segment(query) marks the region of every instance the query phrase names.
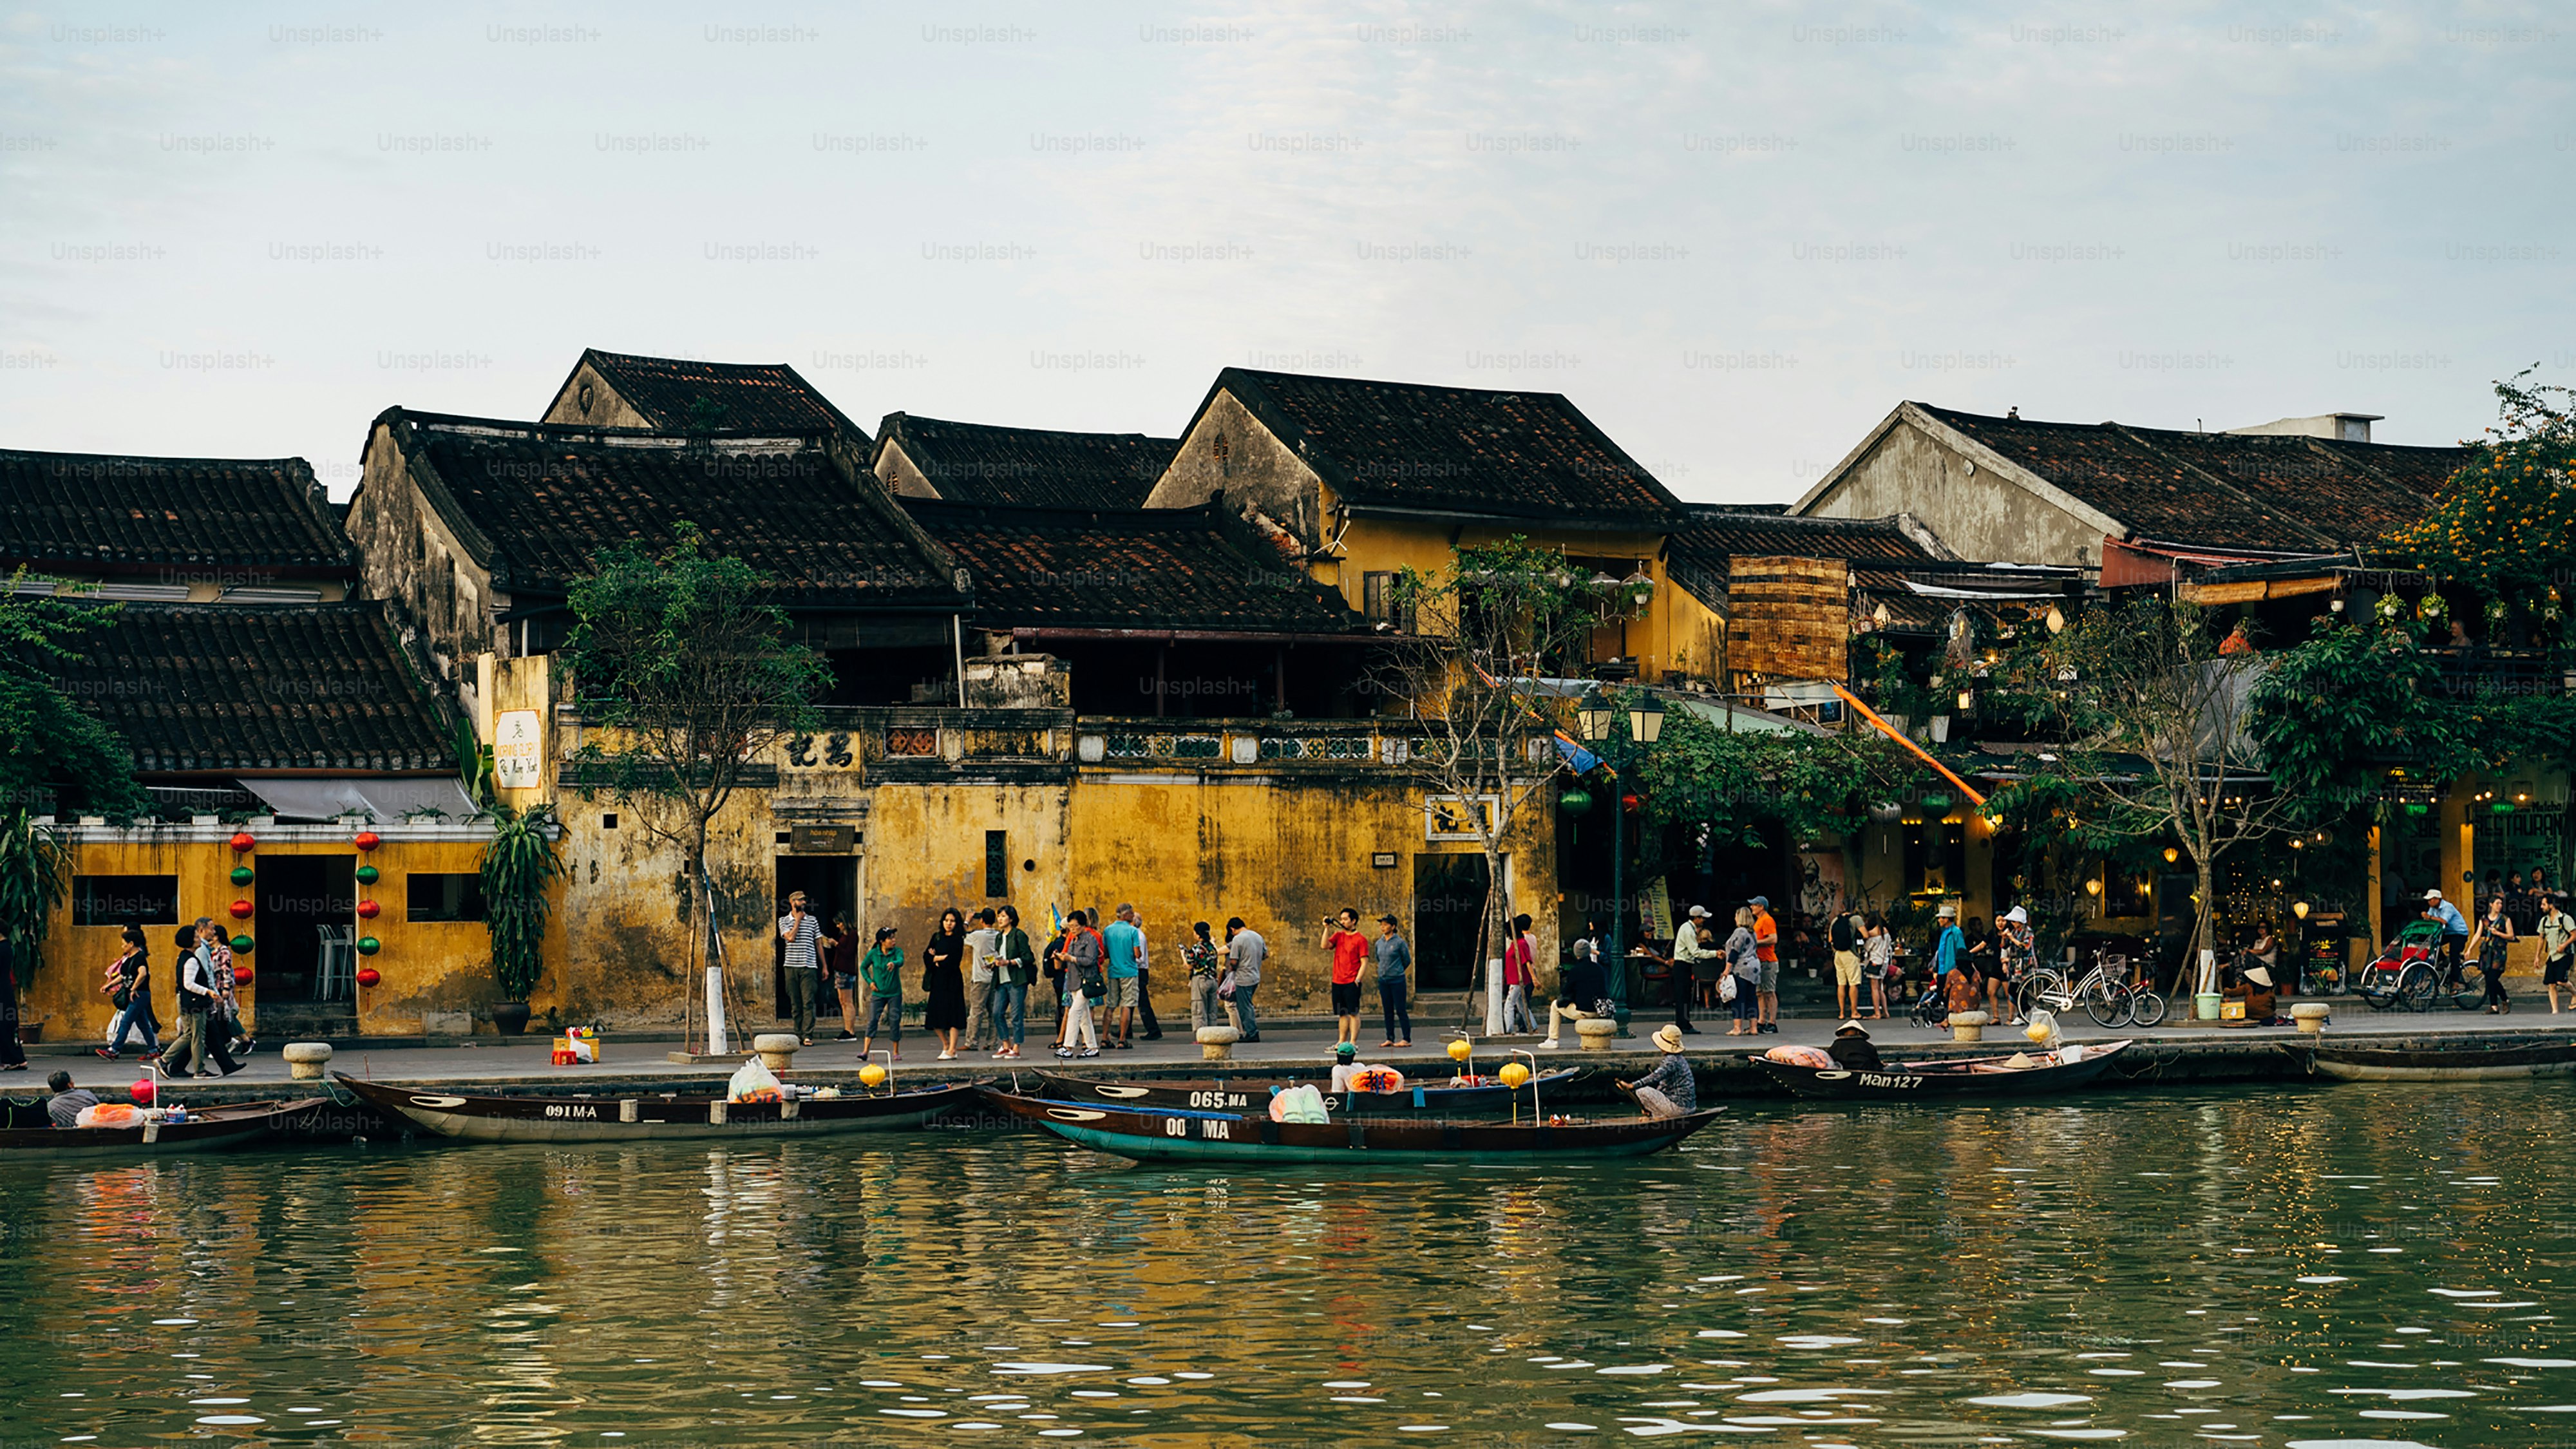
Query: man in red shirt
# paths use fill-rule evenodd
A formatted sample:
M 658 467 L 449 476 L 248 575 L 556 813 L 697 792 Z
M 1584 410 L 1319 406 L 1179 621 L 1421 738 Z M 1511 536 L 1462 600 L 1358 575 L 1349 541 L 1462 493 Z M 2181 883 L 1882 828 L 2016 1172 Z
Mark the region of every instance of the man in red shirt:
M 1331 986 L 1332 1007 L 1340 1025 L 1336 1044 L 1356 1044 L 1361 1006 L 1361 977 L 1364 963 L 1373 955 L 1369 938 L 1359 929 L 1360 917 L 1355 908 L 1345 907 L 1334 921 L 1328 923 L 1322 944 L 1332 951 Z
M 1757 1033 L 1777 1034 L 1779 972 L 1778 945 L 1779 933 L 1777 924 L 1770 912 L 1768 898 L 1756 895 L 1750 899 L 1757 915 L 1753 927 L 1760 970 L 1757 992 Z

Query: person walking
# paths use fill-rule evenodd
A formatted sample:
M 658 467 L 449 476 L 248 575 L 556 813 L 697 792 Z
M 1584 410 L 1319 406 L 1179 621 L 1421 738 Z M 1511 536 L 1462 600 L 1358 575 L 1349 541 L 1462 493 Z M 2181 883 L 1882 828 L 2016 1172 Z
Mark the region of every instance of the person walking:
M 1330 975 L 1331 1006 L 1337 1022 L 1337 1043 L 1349 1043 L 1356 1047 L 1361 997 L 1360 976 L 1371 951 L 1368 938 L 1360 929 L 1360 916 L 1354 907 L 1345 907 L 1333 918 L 1328 920 L 1320 944 L 1333 954 Z
M 1024 1043 L 1028 992 L 1037 975 L 1037 966 L 1027 932 L 1022 928 L 1017 908 L 1007 905 L 1001 909 L 992 961 L 995 975 L 990 1007 L 997 1044 L 994 1059 L 1019 1059 Z
M 966 936 L 968 1021 L 965 1046 L 968 1052 L 991 1051 L 997 1043 L 994 1022 L 993 996 L 998 983 L 997 950 L 1000 934 L 995 910 L 988 907 L 978 912 Z
M 1531 932 L 1532 918 L 1525 913 L 1511 918 L 1512 938 L 1504 954 L 1504 997 L 1501 1033 L 1505 1035 L 1537 1035 L 1537 1026 L 1530 1002 L 1537 943 Z
M 1254 999 L 1266 960 L 1266 939 L 1238 917 L 1229 917 L 1226 923 L 1226 977 L 1231 978 L 1233 990 L 1228 995 L 1220 982 L 1220 994 L 1230 1003 L 1242 1041 L 1257 1042 L 1261 1039 L 1254 1007 Z
M 1757 995 L 1757 1033 L 1776 1033 L 1778 1029 L 1779 943 L 1779 927 L 1771 914 L 1767 897 L 1756 895 L 1749 901 L 1755 911 L 1754 932 L 1760 967 Z
M 210 973 L 216 996 L 216 1013 L 210 1019 L 210 1041 L 223 1045 L 224 1072 L 227 1076 L 238 1067 L 230 1063 L 231 1054 L 249 1055 L 255 1048 L 255 1041 L 249 1034 L 242 1017 L 238 999 L 239 969 L 230 943 L 219 924 L 211 952 Z
M 1382 1046 L 1404 1048 L 1410 1047 L 1410 1018 L 1407 992 L 1411 953 L 1409 944 L 1400 933 L 1397 918 L 1390 913 L 1379 917 L 1380 935 L 1373 945 L 1377 968 L 1376 975 L 1387 1037 Z
M 1857 1017 L 1864 973 L 1862 958 L 1865 930 L 1860 913 L 1847 904 L 1833 918 L 1827 931 L 1836 983 L 1837 1014 L 1849 1019 Z
M 1758 993 L 1762 972 L 1758 938 L 1755 929 L 1758 917 L 1752 906 L 1739 907 L 1735 915 L 1736 926 L 1722 947 L 1728 971 L 1736 986 L 1731 1003 L 1732 1021 L 1728 1035 L 1734 1036 L 1759 1034 Z
M 956 1060 L 962 1031 L 967 1021 L 964 972 L 965 926 L 963 913 L 954 907 L 942 911 L 937 928 L 926 944 L 923 968 L 925 1027 L 941 1045 L 938 1061 Z
M 1645 1116 L 1664 1119 L 1697 1111 L 1695 1072 L 1682 1054 L 1684 1047 L 1680 1027 L 1669 1023 L 1653 1033 L 1651 1040 L 1663 1055 L 1652 1070 L 1638 1079 L 1618 1083 L 1620 1089 L 1633 1095 Z
M 1109 991 L 1103 1034 L 1116 1033 L 1106 1044 L 1120 1050 L 1132 1049 L 1143 964 L 1144 939 L 1131 904 L 1120 903 L 1111 922 L 1101 933 L 1106 959 L 1105 973 Z
M 789 896 L 787 913 L 778 919 L 778 935 L 783 947 L 781 959 L 795 1032 L 804 1046 L 811 1046 L 820 959 L 819 950 L 821 923 L 808 909 L 806 893 L 794 890 Z
M 845 912 L 835 912 L 823 939 L 824 960 L 840 1010 L 843 1029 L 837 1040 L 857 1041 L 857 1017 L 859 989 L 858 960 L 860 945 L 858 934 Z
M 1059 1058 L 1096 1057 L 1100 1054 L 1099 1034 L 1092 1017 L 1093 1001 L 1106 998 L 1107 982 L 1103 965 L 1104 948 L 1102 935 L 1089 929 L 1086 913 L 1078 909 L 1072 913 L 1066 934 L 1065 965 L 1062 989 L 1066 1000 L 1061 1037 L 1055 1053 Z
M 2536 926 L 2543 953 L 2542 983 L 2549 998 L 2552 1015 L 2561 1012 L 2560 993 L 2570 985 L 2571 967 L 2576 967 L 2576 919 L 2566 911 L 2566 896 L 2553 894 L 2545 897 L 2545 909 Z
M 1672 952 L 1673 965 L 1670 986 L 1676 1026 L 1682 1034 L 1697 1034 L 1689 1019 L 1689 1011 L 1696 993 L 1696 981 L 1702 972 L 1701 962 L 1719 960 L 1719 952 L 1707 940 L 1712 929 L 1707 908 L 1701 904 L 1689 907 L 1686 919 L 1676 931 Z
M 162 1051 L 152 999 L 153 985 L 146 938 L 138 925 L 129 923 L 122 930 L 123 953 L 107 967 L 100 991 L 109 996 L 116 1009 L 106 1047 L 95 1049 L 95 1054 L 109 1061 L 118 1060 L 130 1032 L 139 1026 L 143 1037 L 143 1061 L 158 1060 Z
M 1225 955 L 1213 940 L 1209 922 L 1200 921 L 1193 924 L 1193 939 L 1181 948 L 1182 960 L 1187 970 L 1192 1030 L 1223 1024 L 1223 1002 L 1217 993 Z
M 1136 1008 L 1138 1023 L 1143 1028 L 1143 1039 L 1149 1041 L 1160 1040 L 1163 1034 L 1152 1000 L 1151 991 L 1152 976 L 1150 938 L 1141 911 L 1131 909 L 1127 918 L 1138 932 L 1137 947 Z
M 207 990 L 206 1013 L 201 1025 L 202 1055 L 214 1063 L 216 1076 L 228 1076 L 241 1069 L 228 1052 L 235 1024 L 228 994 L 235 967 L 233 952 L 220 924 L 210 918 L 199 918 L 199 942 L 196 955 Z
M 1995 926 L 1998 971 L 1988 982 L 1989 1012 L 2015 1027 L 2024 1023 L 2019 1008 L 2020 986 L 2038 962 L 2035 935 L 2023 906 L 2016 905 L 1999 918 Z
M 1889 995 L 1897 977 L 1894 936 L 1880 916 L 1873 912 L 1864 918 L 1863 941 L 1866 973 L 1872 992 L 1872 1019 L 1884 1020 L 1888 1018 Z
M 884 1021 L 891 1048 L 891 1060 L 900 1061 L 902 998 L 901 971 L 906 959 L 902 947 L 892 943 L 898 932 L 891 926 L 877 928 L 871 947 L 859 964 L 859 975 L 867 998 L 859 1052 L 863 1061 L 871 1054 L 880 1019 Z
M 2488 907 L 2475 934 L 2474 943 L 2484 983 L 2483 1005 L 2487 1014 L 2510 1014 L 2511 1003 L 2504 986 L 2508 947 L 2518 936 L 2509 914 L 2506 896 L 2499 892 L 2489 898 Z
M 183 927 L 174 933 L 174 943 L 181 949 L 177 964 L 177 1027 L 173 1040 L 164 1050 L 164 1068 L 180 1076 L 206 1077 L 205 1022 L 213 996 L 204 959 L 197 947 L 210 923 L 202 919 L 192 927 Z

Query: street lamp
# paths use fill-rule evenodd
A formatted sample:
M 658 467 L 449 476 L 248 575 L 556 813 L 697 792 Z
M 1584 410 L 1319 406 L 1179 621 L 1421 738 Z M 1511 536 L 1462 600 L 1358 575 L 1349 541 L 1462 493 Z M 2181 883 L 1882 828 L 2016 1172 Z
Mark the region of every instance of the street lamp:
M 1612 699 L 1597 687 L 1585 696 L 1577 708 L 1577 727 L 1588 745 L 1619 775 L 1637 756 L 1637 751 L 1657 745 L 1666 712 L 1664 704 L 1652 694 L 1642 694 L 1627 708 L 1629 743 L 1621 747 L 1614 734 L 1619 711 Z M 1613 910 L 1606 952 L 1609 986 L 1621 1037 L 1627 1036 L 1631 1018 L 1624 945 L 1628 906 L 1624 893 L 1624 818 L 1626 811 L 1626 788 L 1623 781 L 1612 790 L 1613 852 Z

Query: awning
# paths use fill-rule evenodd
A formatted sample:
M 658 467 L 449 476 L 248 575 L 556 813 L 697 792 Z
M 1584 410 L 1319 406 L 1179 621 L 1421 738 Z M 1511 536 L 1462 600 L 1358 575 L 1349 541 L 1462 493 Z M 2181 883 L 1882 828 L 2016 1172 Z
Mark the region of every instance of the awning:
M 336 778 L 249 778 L 239 783 L 265 801 L 279 817 L 325 820 L 355 814 L 380 822 L 399 820 L 416 811 L 435 809 L 459 818 L 475 814 L 476 807 L 453 777 L 421 778 L 340 777 Z

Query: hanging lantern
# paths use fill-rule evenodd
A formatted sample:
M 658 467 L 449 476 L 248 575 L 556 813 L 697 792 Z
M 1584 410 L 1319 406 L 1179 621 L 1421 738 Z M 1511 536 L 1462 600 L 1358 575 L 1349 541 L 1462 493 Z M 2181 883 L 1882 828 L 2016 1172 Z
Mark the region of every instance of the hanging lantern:
M 379 952 L 381 948 L 381 942 L 370 934 L 360 938 L 356 943 L 356 949 L 362 955 L 371 957 Z
M 1594 802 L 1590 793 L 1578 787 L 1565 790 L 1560 796 L 1559 803 L 1560 809 L 1569 814 L 1579 815 L 1585 813 Z
M 250 967 L 237 965 L 234 970 L 234 978 L 236 986 L 247 986 L 252 984 L 254 973 Z M 248 941 L 248 937 L 238 937 L 235 948 L 237 952 L 248 948 L 243 944 Z
M 378 903 L 372 899 L 363 899 L 357 902 L 355 909 L 358 916 L 362 918 L 371 920 L 378 916 L 381 908 Z
M 246 865 L 238 865 L 229 872 L 229 880 L 237 887 L 247 886 L 254 880 L 253 869 Z
M 1470 1042 L 1462 1038 L 1450 1041 L 1445 1049 L 1448 1055 L 1453 1061 L 1466 1062 L 1472 1054 L 1472 1046 Z
M 156 1094 L 156 1082 L 148 1076 L 137 1080 L 129 1086 L 128 1093 L 135 1105 L 146 1106 L 152 1105 Z
M 254 938 L 247 934 L 238 934 L 231 939 L 230 945 L 236 955 L 245 955 L 253 952 L 255 945 Z M 246 967 L 236 967 L 236 984 L 247 984 L 250 978 L 250 970 Z
M 380 835 L 372 831 L 361 831 L 352 840 L 356 848 L 362 851 L 371 851 L 377 848 L 381 841 Z
M 858 1075 L 859 1080 L 863 1086 L 872 1088 L 880 1086 L 887 1080 L 888 1072 L 884 1066 L 875 1062 L 870 1062 L 860 1068 Z
M 1508 1062 L 1500 1069 L 1497 1075 L 1502 1084 L 1511 1089 L 1517 1089 L 1527 1084 L 1530 1079 L 1529 1069 L 1520 1062 Z
M 355 873 L 356 878 L 359 883 L 367 885 L 374 885 L 380 878 L 380 871 L 370 863 L 358 867 Z
M 356 979 L 359 985 L 372 988 L 378 984 L 381 979 L 380 973 L 371 965 L 360 969 L 356 974 Z
M 1952 803 L 1951 797 L 1945 793 L 1924 794 L 1922 801 L 1924 808 L 1931 811 L 1946 810 Z
M 1623 810 L 1628 813 L 1634 813 L 1638 811 L 1641 805 L 1641 798 L 1635 794 L 1626 794 L 1621 797 L 1621 805 Z
M 246 899 L 236 899 L 228 908 L 230 914 L 237 919 L 248 919 L 254 912 L 254 908 L 252 903 Z
M 230 849 L 238 853 L 249 853 L 255 848 L 255 838 L 247 832 L 236 832 L 229 840 Z

